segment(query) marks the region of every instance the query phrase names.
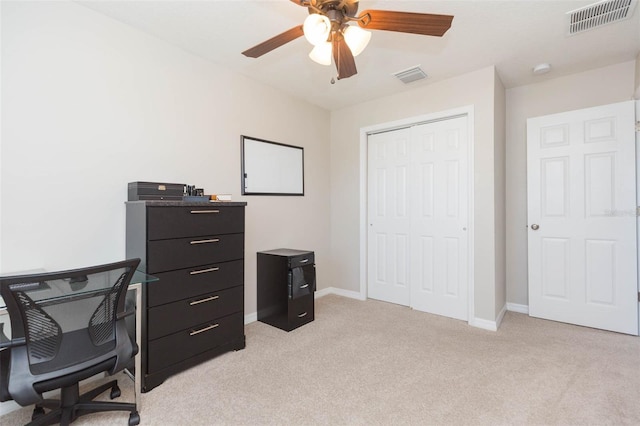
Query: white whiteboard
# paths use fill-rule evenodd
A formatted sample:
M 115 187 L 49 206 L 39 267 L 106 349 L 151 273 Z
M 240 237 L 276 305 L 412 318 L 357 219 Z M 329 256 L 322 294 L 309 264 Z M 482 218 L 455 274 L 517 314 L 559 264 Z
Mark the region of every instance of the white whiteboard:
M 250 137 L 242 136 L 242 195 L 304 195 L 304 167 L 303 148 L 294 146 L 277 143 Z

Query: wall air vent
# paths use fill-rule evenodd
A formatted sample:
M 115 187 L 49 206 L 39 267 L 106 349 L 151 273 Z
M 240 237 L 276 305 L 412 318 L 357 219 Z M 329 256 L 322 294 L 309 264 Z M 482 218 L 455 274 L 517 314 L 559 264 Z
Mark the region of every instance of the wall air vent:
M 566 13 L 568 26 L 567 35 L 572 35 L 596 28 L 604 25 L 630 18 L 633 14 L 637 0 L 604 0 Z
M 428 76 L 419 66 L 415 66 L 405 70 L 391 74 L 397 78 L 405 84 L 424 79 Z

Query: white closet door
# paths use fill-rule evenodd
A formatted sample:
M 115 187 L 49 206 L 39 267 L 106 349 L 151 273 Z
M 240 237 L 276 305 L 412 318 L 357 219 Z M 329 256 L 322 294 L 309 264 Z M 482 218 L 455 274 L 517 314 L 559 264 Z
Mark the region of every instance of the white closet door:
M 412 180 L 411 239 L 411 306 L 419 310 L 464 320 L 468 319 L 468 214 L 467 117 L 460 117 L 413 127 L 412 144 Z
M 403 129 L 368 136 L 368 225 L 368 297 L 407 306 L 410 304 L 409 268 L 410 225 L 408 191 L 411 129 Z
M 371 135 L 368 141 L 368 297 L 412 307 L 419 310 L 465 320 L 468 316 L 468 161 L 467 116 Z
M 634 102 L 630 101 L 610 105 L 529 119 L 527 123 L 528 205 L 529 311 L 531 316 L 637 335 L 638 329 L 636 218 L 636 167 Z

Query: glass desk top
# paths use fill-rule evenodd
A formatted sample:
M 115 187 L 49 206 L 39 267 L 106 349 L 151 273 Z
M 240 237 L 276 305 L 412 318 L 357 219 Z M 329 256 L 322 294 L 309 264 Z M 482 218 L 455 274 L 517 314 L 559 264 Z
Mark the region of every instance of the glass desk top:
M 37 281 L 26 283 L 14 284 L 22 287 L 20 288 L 28 294 L 30 298 L 42 306 L 54 304 L 63 299 L 90 297 L 103 293 L 110 290 L 114 282 L 113 275 L 120 273 L 117 271 L 109 271 L 109 272 L 93 274 L 83 279 L 73 281 L 68 279 L 51 279 L 44 281 Z M 158 281 L 158 278 L 140 271 L 136 269 L 130 282 L 130 286 L 137 284 L 143 284 Z M 46 274 L 48 272 L 41 270 L 2 275 L 2 278 L 9 278 L 13 276 L 32 274 Z M 7 309 L 4 301 L 0 296 L 0 311 Z

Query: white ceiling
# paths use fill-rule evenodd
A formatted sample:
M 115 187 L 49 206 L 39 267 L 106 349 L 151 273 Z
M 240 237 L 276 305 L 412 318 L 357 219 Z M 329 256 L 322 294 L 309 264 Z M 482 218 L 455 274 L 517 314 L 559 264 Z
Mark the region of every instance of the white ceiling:
M 366 50 L 356 58 L 358 75 L 330 84 L 336 68 L 319 65 L 307 58 L 312 46 L 302 37 L 256 59 L 246 58 L 241 52 L 265 40 L 302 23 L 309 11 L 287 0 L 168 0 L 114 1 L 77 1 L 86 6 L 209 60 L 324 108 L 334 110 L 398 92 L 409 90 L 492 65 L 496 67 L 503 83 L 508 88 L 634 59 L 640 51 L 640 7 L 636 7 L 633 16 L 629 19 L 568 37 L 565 12 L 594 3 L 596 0 L 459 0 L 435 1 L 397 0 L 393 1 L 361 0 L 359 10 L 376 9 L 454 15 L 452 27 L 442 38 L 375 30 Z M 418 65 L 429 75 L 428 79 L 405 85 L 390 74 Z M 541 76 L 532 75 L 532 67 L 541 62 L 552 64 L 552 72 Z

